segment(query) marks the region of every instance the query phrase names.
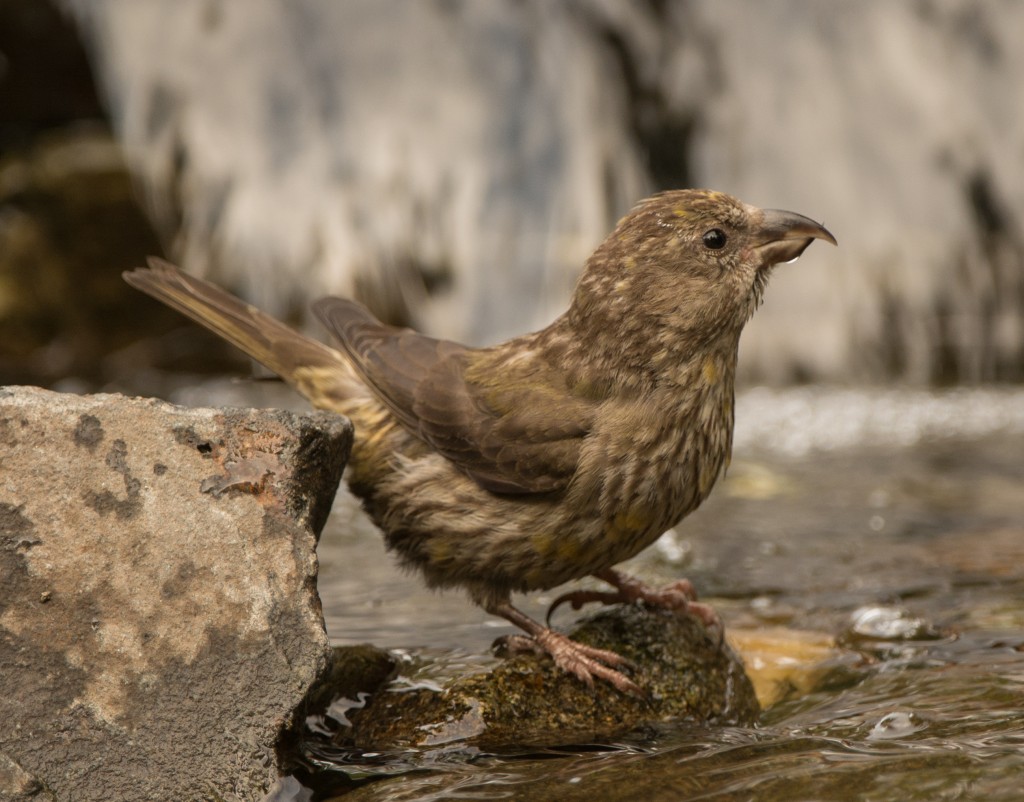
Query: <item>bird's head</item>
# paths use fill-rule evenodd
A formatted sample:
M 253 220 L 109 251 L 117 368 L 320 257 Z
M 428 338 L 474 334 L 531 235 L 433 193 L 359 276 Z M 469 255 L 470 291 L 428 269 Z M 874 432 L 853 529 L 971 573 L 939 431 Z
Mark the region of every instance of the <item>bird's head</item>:
M 573 305 L 576 312 L 606 319 L 610 327 L 621 314 L 631 319 L 622 322 L 627 328 L 650 327 L 684 333 L 704 342 L 729 333 L 736 336 L 760 302 L 773 265 L 797 259 L 815 238 L 837 244 L 831 233 L 815 221 L 793 212 L 756 208 L 723 193 L 704 190 L 678 190 L 661 193 L 639 203 L 619 224 L 589 260 L 577 288 Z

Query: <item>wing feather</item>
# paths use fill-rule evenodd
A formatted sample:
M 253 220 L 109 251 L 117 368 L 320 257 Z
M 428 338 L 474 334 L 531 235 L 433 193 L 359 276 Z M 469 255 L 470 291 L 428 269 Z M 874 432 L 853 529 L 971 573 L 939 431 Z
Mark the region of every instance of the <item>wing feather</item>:
M 539 359 L 502 360 L 502 354 L 494 349 L 479 350 L 381 323 L 362 306 L 346 299 L 328 298 L 314 303 L 314 311 L 336 338 L 365 382 L 408 430 L 451 461 L 483 487 L 496 493 L 519 494 L 548 493 L 566 488 L 575 471 L 582 441 L 592 426 L 596 402 L 572 396 L 559 372 Z

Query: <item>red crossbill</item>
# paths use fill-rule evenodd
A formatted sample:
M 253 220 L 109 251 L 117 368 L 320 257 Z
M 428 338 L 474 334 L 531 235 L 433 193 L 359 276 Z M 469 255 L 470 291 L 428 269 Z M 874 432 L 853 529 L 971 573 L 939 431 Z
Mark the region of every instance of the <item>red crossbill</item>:
M 616 653 L 576 643 L 513 607 L 510 592 L 547 589 L 589 574 L 613 584 L 616 592 L 569 594 L 565 600 L 643 600 L 680 610 L 696 609 L 686 583 L 655 591 L 612 568 L 646 547 L 702 503 L 729 461 L 733 430 L 734 378 L 740 332 L 761 301 L 773 265 L 797 258 L 816 237 L 836 244 L 826 228 L 797 213 L 758 209 L 717 191 L 683 190 L 662 193 L 638 204 L 588 259 L 567 311 L 545 329 L 491 347 L 473 348 L 383 324 L 352 300 L 325 298 L 312 307 L 338 343 L 333 348 L 303 335 L 222 290 L 154 258 L 149 267 L 124 274 L 127 281 L 217 333 L 284 378 L 317 407 L 348 415 L 356 428 L 347 481 L 404 565 L 418 569 L 432 588 L 464 587 L 476 604 L 525 630 L 533 646 L 549 653 L 558 665 L 590 684 L 596 676 L 624 691 L 638 691 Z

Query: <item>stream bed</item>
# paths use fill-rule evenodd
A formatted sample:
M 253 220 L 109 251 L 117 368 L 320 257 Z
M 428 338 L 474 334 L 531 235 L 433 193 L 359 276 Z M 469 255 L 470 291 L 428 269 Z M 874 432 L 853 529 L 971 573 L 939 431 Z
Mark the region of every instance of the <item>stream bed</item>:
M 1024 798 L 1024 392 L 1012 389 L 963 390 L 942 393 L 805 388 L 742 392 L 737 401 L 736 447 L 729 472 L 703 507 L 625 567 L 652 583 L 687 577 L 718 611 L 747 662 L 766 708 L 757 727 L 739 728 L 664 721 L 616 741 L 486 752 L 462 745 L 384 755 L 333 751 L 311 737 L 306 749 L 317 799 L 376 800 L 930 800 L 1019 800 Z M 434 593 L 395 566 L 378 534 L 343 491 L 320 542 L 320 590 L 330 637 L 336 645 L 368 643 L 393 651 L 407 685 L 438 685 L 454 675 L 495 664 L 490 644 L 512 628 L 474 607 L 460 593 Z M 530 614 L 539 617 L 560 590 L 515 599 Z M 578 613 L 561 610 L 555 624 L 565 628 Z

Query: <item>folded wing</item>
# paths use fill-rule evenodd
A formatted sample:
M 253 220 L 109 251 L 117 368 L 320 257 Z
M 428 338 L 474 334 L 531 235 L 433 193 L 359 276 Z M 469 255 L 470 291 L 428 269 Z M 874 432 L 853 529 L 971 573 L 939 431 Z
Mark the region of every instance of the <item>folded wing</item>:
M 341 344 L 359 374 L 398 420 L 412 433 L 455 464 L 481 486 L 495 493 L 518 494 L 550 493 L 566 488 L 576 468 L 582 442 L 592 426 L 596 402 L 571 395 L 560 372 L 532 353 L 520 353 L 508 361 L 496 349 L 476 349 L 383 324 L 356 302 L 328 297 L 314 304 L 314 311 Z

